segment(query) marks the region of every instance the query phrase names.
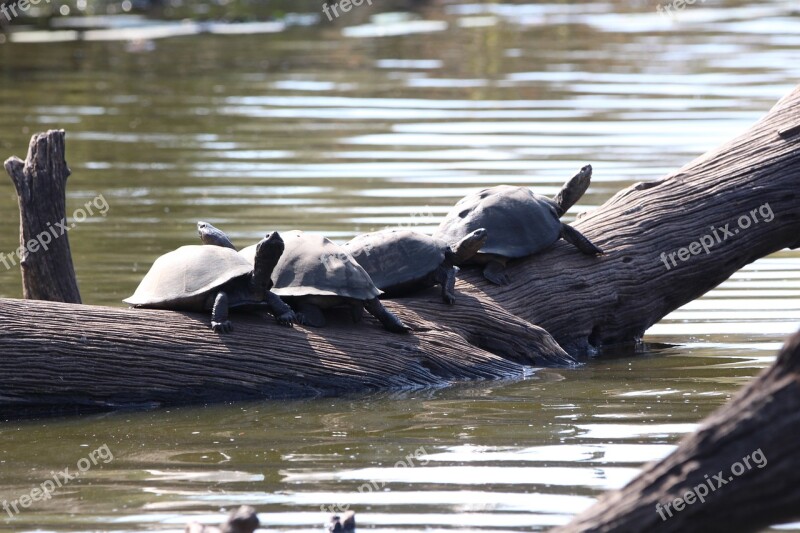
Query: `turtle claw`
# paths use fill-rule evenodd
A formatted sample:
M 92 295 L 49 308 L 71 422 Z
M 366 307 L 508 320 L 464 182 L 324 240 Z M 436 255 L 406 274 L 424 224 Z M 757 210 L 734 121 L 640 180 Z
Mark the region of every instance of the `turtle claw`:
M 297 315 L 291 310 L 280 315 L 275 316 L 276 321 L 279 325 L 287 327 L 293 327 L 293 323 L 297 322 L 298 323 L 300 322 Z
M 493 283 L 497 285 L 505 286 L 510 284 L 510 278 L 505 274 L 501 274 L 499 275 L 485 275 L 486 279 Z
M 454 305 L 455 301 L 455 297 L 451 295 L 447 294 L 444 294 L 442 298 L 443 298 L 444 303 L 448 304 L 449 305 Z
M 231 333 L 233 330 L 233 326 L 231 322 L 226 320 L 222 322 L 218 322 L 212 321 L 211 324 L 211 328 L 214 332 L 219 333 Z

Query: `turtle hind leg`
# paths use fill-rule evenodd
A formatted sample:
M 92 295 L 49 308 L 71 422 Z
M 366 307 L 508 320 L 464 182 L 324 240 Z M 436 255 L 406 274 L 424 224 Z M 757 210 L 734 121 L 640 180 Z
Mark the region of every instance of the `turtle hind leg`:
M 577 230 L 571 226 L 562 223 L 561 230 L 561 237 L 568 242 L 574 245 L 581 252 L 588 255 L 604 255 L 603 251 Z
M 232 324 L 228 319 L 229 306 L 228 297 L 224 291 L 220 291 L 215 297 L 212 309 L 211 328 L 214 332 L 221 333 L 228 333 L 232 332 L 233 328 Z
M 448 266 L 442 265 L 433 273 L 433 280 L 441 285 L 441 291 L 442 299 L 446 304 L 451 305 L 455 304 L 455 292 L 454 287 L 458 268 L 453 266 Z
M 367 311 L 380 321 L 384 328 L 391 332 L 398 333 L 405 333 L 410 330 L 399 318 L 385 308 L 377 298 L 364 301 L 364 306 Z
M 483 271 L 484 278 L 497 285 L 507 285 L 510 283 L 510 279 L 505 271 L 506 266 L 503 262 L 496 260 L 491 260 L 486 266 Z
M 553 198 L 559 217 L 560 217 L 581 198 L 589 186 L 592 174 L 592 169 L 591 165 L 586 165 L 562 187 L 561 191 Z
M 354 323 L 358 323 L 362 320 L 364 311 L 364 306 L 363 302 L 359 301 L 354 301 L 350 306 L 351 317 Z
M 297 310 L 296 317 L 298 322 L 303 325 L 320 328 L 326 326 L 326 320 L 322 311 L 321 308 L 316 305 L 306 302 L 302 302 L 297 305 Z

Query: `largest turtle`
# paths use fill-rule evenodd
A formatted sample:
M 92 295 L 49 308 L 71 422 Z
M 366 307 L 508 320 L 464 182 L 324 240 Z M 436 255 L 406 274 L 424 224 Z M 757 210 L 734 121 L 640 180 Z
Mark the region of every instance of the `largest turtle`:
M 291 326 L 295 319 L 293 310 L 269 289 L 272 285 L 271 275 L 284 250 L 284 243 L 280 235 L 276 232 L 269 235 L 253 247 L 253 257 L 252 262 L 229 248 L 193 245 L 181 247 L 158 258 L 140 283 L 133 295 L 123 301 L 135 307 L 191 311 L 211 311 L 211 327 L 215 332 L 226 333 L 233 330 L 228 317 L 229 308 L 248 306 L 268 306 L 280 325 Z
M 484 277 L 495 284 L 505 285 L 510 282 L 505 270 L 506 262 L 510 259 L 524 257 L 545 250 L 561 238 L 574 245 L 581 252 L 588 255 L 599 255 L 603 252 L 576 229 L 559 221 L 560 217 L 581 197 L 588 187 L 591 179 L 592 167 L 587 165 L 564 185 L 561 191 L 552 199 L 535 193 L 526 187 L 503 185 L 487 188 L 465 196 L 451 210 L 433 235 L 453 245 L 476 229 L 485 228 L 488 234 L 487 242 L 469 262 L 485 265 L 483 271 Z
M 365 270 L 343 249 L 325 237 L 300 231 L 283 232 L 285 249 L 272 274 L 273 286 L 272 291 L 288 302 L 297 312 L 298 322 L 315 327 L 322 327 L 327 323 L 321 309 L 343 306 L 349 307 L 354 320 L 359 321 L 365 309 L 382 323 L 384 329 L 401 334 L 410 330 L 400 319 L 385 308 L 377 298 L 381 293 Z M 213 248 L 223 247 L 232 248 L 230 241 L 222 231 L 205 222 L 198 222 L 198 231 L 203 242 Z M 251 262 L 256 254 L 256 246 L 249 246 L 238 253 Z

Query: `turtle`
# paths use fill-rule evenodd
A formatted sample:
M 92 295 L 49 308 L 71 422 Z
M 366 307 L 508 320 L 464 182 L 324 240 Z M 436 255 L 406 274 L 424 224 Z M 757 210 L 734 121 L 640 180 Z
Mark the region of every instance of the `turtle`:
M 321 309 L 349 305 L 354 321 L 359 322 L 365 309 L 379 320 L 386 330 L 397 333 L 407 332 L 410 328 L 382 305 L 378 298 L 381 292 L 374 284 L 369 275 L 346 251 L 325 237 L 296 230 L 283 233 L 285 249 L 272 273 L 273 292 L 283 298 L 296 310 L 298 322 L 313 327 L 325 327 L 326 321 Z M 198 222 L 198 230 L 203 244 L 236 249 L 224 233 L 207 222 Z M 256 245 L 241 249 L 238 253 L 249 261 L 254 261 Z
M 331 516 L 327 525 L 327 529 L 328 533 L 354 533 L 356 528 L 355 516 L 355 512 L 351 510 L 345 512 L 343 516 L 335 515 Z
M 368 273 L 377 287 L 389 296 L 400 296 L 440 284 L 442 298 L 445 303 L 452 305 L 455 301 L 454 284 L 459 265 L 473 257 L 487 241 L 487 230 L 478 228 L 465 236 L 452 247 L 445 241 L 415 230 L 405 229 L 390 229 L 359 235 L 347 243 L 343 247 Z
M 185 533 L 253 533 L 260 527 L 260 522 L 255 509 L 249 506 L 242 506 L 231 512 L 226 522 L 219 527 L 202 525 L 196 522 L 188 523 L 185 529 Z
M 589 186 L 592 173 L 592 165 L 586 165 L 566 183 L 556 197 L 551 199 L 533 192 L 527 187 L 500 185 L 478 191 L 462 198 L 450 211 L 434 233 L 434 237 L 442 239 L 451 244 L 458 242 L 471 232 L 479 228 L 485 228 L 488 233 L 486 244 L 467 262 L 484 265 L 483 274 L 486 279 L 498 285 L 506 285 L 511 281 L 505 272 L 506 262 L 510 259 L 524 257 L 543 251 L 561 238 L 574 245 L 581 252 L 588 255 L 602 255 L 603 251 L 573 227 L 563 223 L 559 219 L 583 194 Z
M 158 258 L 140 283 L 133 295 L 123 301 L 135 307 L 190 311 L 211 311 L 211 329 L 219 334 L 232 332 L 232 325 L 228 319 L 229 308 L 266 305 L 274 315 L 279 324 L 290 327 L 296 318 L 292 309 L 270 290 L 272 283 L 270 276 L 284 250 L 284 243 L 278 232 L 268 235 L 253 247 L 253 261 L 248 260 L 233 250 L 227 248 L 196 245 L 183 246 Z

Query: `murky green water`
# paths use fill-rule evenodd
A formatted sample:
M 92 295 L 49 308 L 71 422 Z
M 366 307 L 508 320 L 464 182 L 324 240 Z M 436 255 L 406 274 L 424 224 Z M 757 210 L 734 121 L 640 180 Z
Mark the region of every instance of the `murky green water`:
M 631 182 L 657 178 L 747 128 L 800 80 L 800 17 L 792 1 L 730 2 L 689 5 L 674 22 L 657 14 L 655 2 L 571 4 L 456 4 L 423 8 L 419 21 L 384 15 L 370 23 L 371 7 L 319 27 L 294 25 L 273 34 L 192 36 L 156 40 L 35 43 L 36 35 L 0 45 L 0 153 L 24 155 L 31 133 L 57 126 L 68 130 L 69 212 L 102 194 L 109 211 L 78 224 L 69 236 L 85 302 L 121 306 L 156 256 L 178 245 L 196 242 L 195 221 L 202 218 L 226 229 L 239 244 L 254 241 L 267 229 L 305 229 L 344 239 L 361 232 L 401 223 L 431 230 L 456 198 L 477 187 L 501 183 L 527 184 L 551 194 L 585 162 L 595 166 L 593 186 L 574 212 L 594 208 Z M 361 525 L 383 531 L 540 529 L 566 521 L 604 490 L 624 485 L 643 463 L 666 455 L 680 438 L 764 367 L 800 318 L 800 253 L 782 252 L 751 265 L 705 297 L 677 311 L 650 330 L 647 341 L 677 345 L 631 357 L 604 357 L 576 370 L 543 370 L 520 382 L 461 384 L 447 389 L 388 393 L 317 401 L 271 402 L 0 424 L 0 499 L 12 501 L 105 444 L 113 456 L 12 518 L 0 511 L 0 529 L 17 531 L 180 530 L 189 518 L 213 522 L 221 509 L 245 503 L 256 505 L 267 528 L 316 532 L 328 514 L 319 507 L 354 506 Z M 12 183 L 0 180 L 0 252 L 17 247 L 18 215 Z M 0 296 L 20 297 L 19 271 L 0 268 Z

